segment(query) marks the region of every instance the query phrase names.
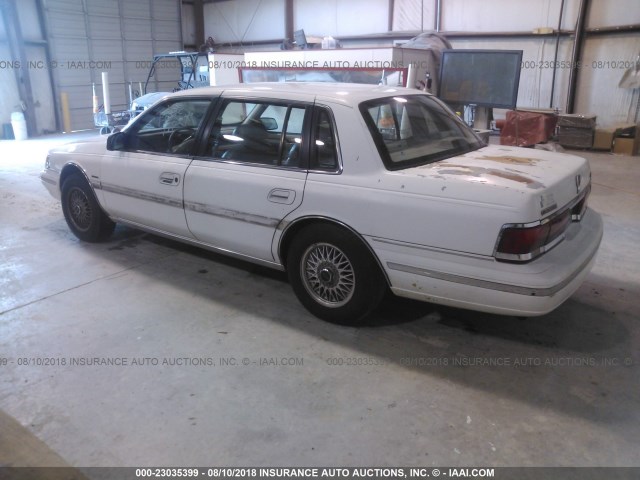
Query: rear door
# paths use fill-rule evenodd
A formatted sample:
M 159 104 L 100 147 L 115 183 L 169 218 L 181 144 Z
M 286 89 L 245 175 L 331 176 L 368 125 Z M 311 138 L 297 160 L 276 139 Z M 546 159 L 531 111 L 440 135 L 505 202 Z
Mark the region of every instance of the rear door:
M 183 188 L 185 173 L 192 159 L 197 136 L 211 104 L 211 99 L 181 97 L 168 100 L 151 108 L 127 131 L 127 147 L 125 151 L 110 152 L 103 159 L 100 183 L 105 203 L 111 215 L 124 220 L 181 236 L 192 237 L 187 227 L 183 206 Z
M 275 261 L 271 249 L 275 229 L 287 215 L 294 211 L 302 202 L 307 172 L 304 136 L 312 110 L 310 104 L 264 100 L 245 100 L 231 98 L 221 102 L 209 133 L 206 138 L 199 156 L 194 159 L 186 173 L 184 188 L 184 201 L 187 224 L 195 238 L 223 249 L 268 262 Z

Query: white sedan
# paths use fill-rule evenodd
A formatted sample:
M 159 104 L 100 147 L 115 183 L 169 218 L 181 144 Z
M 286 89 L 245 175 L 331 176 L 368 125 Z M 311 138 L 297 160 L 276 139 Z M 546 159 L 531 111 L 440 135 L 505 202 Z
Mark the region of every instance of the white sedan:
M 88 243 L 107 239 L 117 222 L 287 272 L 296 295 L 310 312 L 328 321 L 356 324 L 377 307 L 387 289 L 402 297 L 498 314 L 533 316 L 550 312 L 571 296 L 584 280 L 594 262 L 603 232 L 601 216 L 586 206 L 592 180 L 588 162 L 580 157 L 537 150 L 486 145 L 437 98 L 415 90 L 347 84 L 274 83 L 205 88 L 170 94 L 143 113 L 121 132 L 93 141 L 72 144 L 50 151 L 41 178 L 50 193 L 61 201 L 65 219 L 75 235 Z

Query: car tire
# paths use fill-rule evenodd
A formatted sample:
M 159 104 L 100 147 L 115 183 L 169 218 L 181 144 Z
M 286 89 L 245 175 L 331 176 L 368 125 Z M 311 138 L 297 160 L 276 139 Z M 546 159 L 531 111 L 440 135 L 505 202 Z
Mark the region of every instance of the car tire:
M 302 304 L 314 315 L 329 322 L 348 325 L 359 325 L 379 305 L 386 291 L 387 285 L 378 265 L 369 250 L 356 236 L 344 229 L 334 225 L 323 224 L 306 227 L 295 236 L 287 254 L 287 273 L 294 292 Z
M 62 207 L 65 219 L 71 231 L 81 240 L 88 242 L 98 242 L 106 239 L 114 232 L 115 224 L 103 211 L 98 203 L 92 190 L 84 178 L 78 174 L 73 174 L 66 179 L 63 184 L 61 194 Z

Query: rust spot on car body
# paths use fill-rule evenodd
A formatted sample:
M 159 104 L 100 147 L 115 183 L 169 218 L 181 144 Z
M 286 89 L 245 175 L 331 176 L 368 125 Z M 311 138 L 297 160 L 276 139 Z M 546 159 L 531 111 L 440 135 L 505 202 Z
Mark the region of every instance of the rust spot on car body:
M 492 156 L 484 155 L 486 156 L 472 157 L 471 158 L 479 160 L 487 160 L 507 164 L 522 165 L 526 165 L 535 166 L 539 160 L 524 157 L 502 156 Z
M 454 175 L 479 177 L 490 176 L 501 178 L 523 184 L 532 189 L 540 189 L 545 188 L 545 185 L 535 180 L 530 178 L 519 172 L 513 171 L 513 172 L 495 169 L 480 167 L 449 164 L 443 164 L 442 166 L 448 168 L 438 169 L 437 173 L 441 175 Z

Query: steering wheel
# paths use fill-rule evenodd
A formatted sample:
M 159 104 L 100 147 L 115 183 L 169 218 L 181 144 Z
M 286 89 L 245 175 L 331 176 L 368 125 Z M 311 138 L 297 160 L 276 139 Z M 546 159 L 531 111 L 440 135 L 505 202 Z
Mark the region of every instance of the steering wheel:
M 167 146 L 167 151 L 173 153 L 175 148 L 180 144 L 193 137 L 196 131 L 196 129 L 192 127 L 181 127 L 183 128 L 178 128 L 171 133 L 168 139 Z

